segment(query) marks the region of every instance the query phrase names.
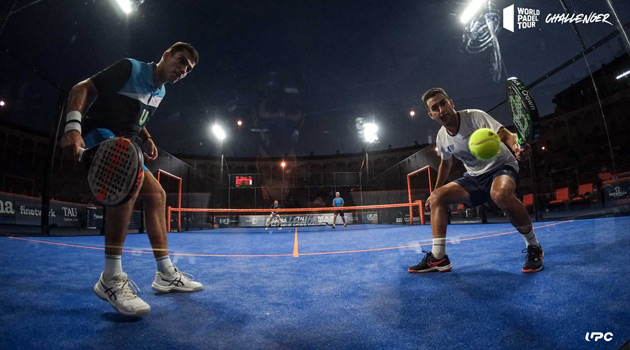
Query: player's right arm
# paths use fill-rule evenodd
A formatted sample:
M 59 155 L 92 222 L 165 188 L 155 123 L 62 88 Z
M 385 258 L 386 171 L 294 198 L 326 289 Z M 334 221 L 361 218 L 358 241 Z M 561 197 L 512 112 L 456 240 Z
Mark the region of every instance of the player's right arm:
M 434 190 L 444 185 L 450 173 L 453 163 L 453 158 L 452 156 L 446 160 L 442 159 L 438 171 L 438 176 L 436 182 L 435 188 Z M 430 206 L 431 196 L 429 196 L 426 201 L 425 205 L 428 209 Z
M 61 141 L 61 146 L 64 148 L 70 148 L 72 152 L 73 157 L 78 160 L 80 149 L 85 147 L 85 144 L 81 134 L 81 118 L 86 108 L 87 102 L 89 99 L 97 94 L 97 89 L 91 79 L 87 79 L 75 85 L 70 92 L 68 99 L 67 110 L 69 111 L 66 116 L 64 131 Z
M 109 95 L 118 92 L 126 83 L 132 71 L 132 62 L 128 59 L 122 59 L 89 78 L 76 84 L 72 89 L 69 95 L 67 108 L 66 121 L 64 132 L 61 143 L 62 147 L 67 147 L 71 149 L 76 159 L 78 159 L 80 148 L 84 148 L 85 146 L 82 136 L 81 121 L 89 103 L 97 94 Z

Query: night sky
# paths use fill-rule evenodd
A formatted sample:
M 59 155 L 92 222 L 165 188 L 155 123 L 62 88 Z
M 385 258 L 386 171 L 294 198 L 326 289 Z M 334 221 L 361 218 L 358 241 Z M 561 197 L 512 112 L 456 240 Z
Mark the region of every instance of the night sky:
M 419 98 L 426 89 L 436 86 L 445 87 L 458 109 L 471 108 L 488 109 L 505 99 L 505 78 L 517 75 L 526 85 L 580 52 L 580 44 L 570 25 L 544 23 L 547 13 L 563 13 L 559 0 L 494 1 L 498 14 L 508 5 L 539 9 L 541 14 L 535 28 L 510 32 L 504 29 L 498 30 L 498 41 L 505 69 L 499 81 L 494 81 L 491 72 L 491 49 L 475 54 L 466 52 L 462 37 L 465 30 L 458 17 L 467 2 L 438 0 L 394 1 L 194 1 L 146 0 L 133 15 L 125 16 L 110 0 L 78 1 L 23 1 L 7 0 L 0 5 L 0 18 L 31 3 L 8 18 L 0 26 L 0 97 L 9 104 L 0 114 L 3 120 L 43 130 L 53 123 L 58 89 L 32 73 L 32 68 L 64 90 L 124 57 L 157 62 L 163 51 L 178 40 L 192 43 L 200 53 L 200 63 L 187 78 L 173 86 L 167 86 L 167 96 L 147 127 L 158 145 L 169 152 L 217 156 L 220 148 L 210 135 L 209 126 L 216 121 L 228 127 L 228 138 L 222 147 L 228 156 L 255 156 L 259 151 L 260 136 L 252 131 L 254 110 L 261 85 L 271 72 L 282 72 L 300 92 L 304 116 L 295 150 L 298 155 L 360 152 L 365 145 L 357 133 L 356 118 L 373 119 L 380 127 L 380 142 L 369 147 L 375 150 L 426 143 L 429 136 L 435 137 L 439 125 L 428 118 Z M 580 61 L 531 90 L 544 114 L 553 112 L 552 96 L 588 75 L 585 62 Z M 626 52 L 621 40 L 616 38 L 587 57 L 590 65 L 594 69 Z M 587 47 L 617 28 L 603 22 L 577 25 Z M 567 1 L 577 13 L 611 13 L 604 0 Z M 612 1 L 622 23 L 630 22 L 630 1 Z M 509 115 L 504 107 L 491 112 L 500 122 L 509 123 Z M 268 156 L 280 156 L 290 150 L 275 147 Z M 235 124 L 241 118 L 245 125 L 239 129 Z M 411 109 L 417 111 L 414 119 L 408 115 Z

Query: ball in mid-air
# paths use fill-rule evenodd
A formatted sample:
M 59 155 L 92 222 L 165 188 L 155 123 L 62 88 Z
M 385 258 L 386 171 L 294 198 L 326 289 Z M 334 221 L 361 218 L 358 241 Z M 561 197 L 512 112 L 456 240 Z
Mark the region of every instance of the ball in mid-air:
M 501 141 L 498 135 L 492 130 L 488 128 L 480 128 L 473 133 L 470 137 L 468 145 L 471 152 L 478 160 L 490 160 L 499 154 L 501 147 Z

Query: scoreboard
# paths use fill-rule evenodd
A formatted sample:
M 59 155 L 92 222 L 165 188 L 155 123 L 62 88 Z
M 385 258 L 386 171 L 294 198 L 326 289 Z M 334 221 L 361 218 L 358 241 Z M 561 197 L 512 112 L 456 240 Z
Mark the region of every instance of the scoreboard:
M 253 180 L 251 175 L 249 176 L 235 176 L 235 187 L 238 188 L 251 188 L 253 185 Z

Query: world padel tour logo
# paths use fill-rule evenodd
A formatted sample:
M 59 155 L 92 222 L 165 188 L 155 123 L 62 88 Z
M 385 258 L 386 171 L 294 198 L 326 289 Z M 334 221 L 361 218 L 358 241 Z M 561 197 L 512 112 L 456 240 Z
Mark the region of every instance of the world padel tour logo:
M 503 28 L 512 32 L 516 29 L 526 29 L 537 28 L 541 13 L 539 9 L 516 7 L 516 12 L 514 4 L 503 9 Z M 547 14 L 544 18 L 544 23 L 557 24 L 573 24 L 571 23 L 581 24 L 604 23 L 612 26 L 612 23 L 607 20 L 611 15 L 606 13 L 600 14 L 591 11 L 589 14 L 579 13 L 569 13 Z

